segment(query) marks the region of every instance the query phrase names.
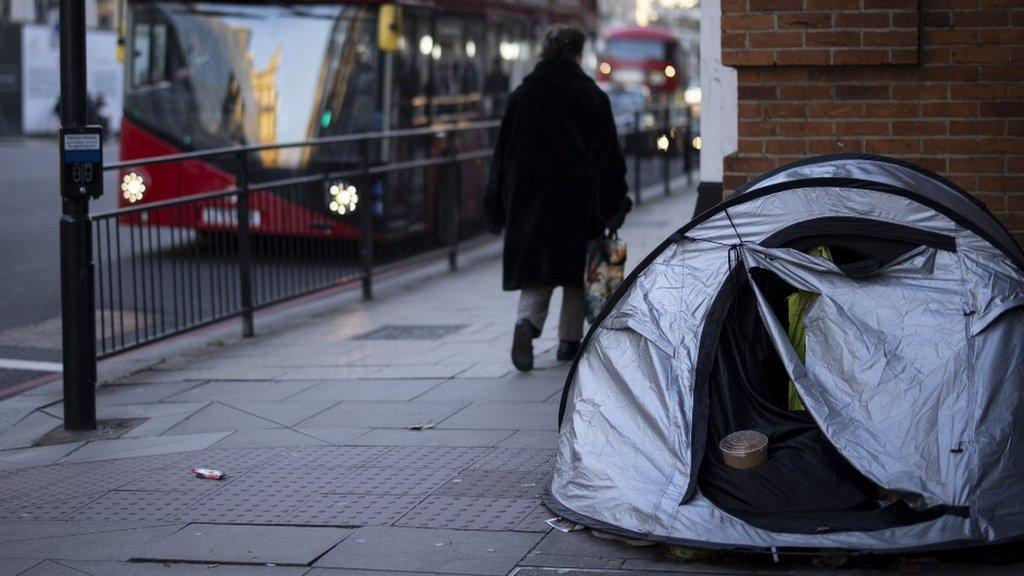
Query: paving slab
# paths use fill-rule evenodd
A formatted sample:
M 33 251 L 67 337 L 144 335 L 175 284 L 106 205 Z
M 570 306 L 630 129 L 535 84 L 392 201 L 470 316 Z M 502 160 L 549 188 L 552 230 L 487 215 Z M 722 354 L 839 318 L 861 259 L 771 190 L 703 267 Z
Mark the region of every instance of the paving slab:
M 159 540 L 180 529 L 184 524 L 174 525 L 55 537 L 5 543 L 0 549 L 0 559 L 15 558 L 29 558 L 48 559 L 60 561 L 65 559 L 110 560 L 128 560 L 137 548 Z M 7 560 L 0 560 L 1 564 Z
M 0 563 L 0 576 L 16 576 L 24 574 L 25 571 L 40 563 L 40 561 L 36 559 L 7 559 Z
M 512 531 L 526 519 L 538 504 L 537 500 L 502 498 L 470 498 L 436 495 L 429 496 L 398 521 L 395 525 L 428 528 L 444 528 L 472 530 Z
M 613 568 L 622 566 L 627 559 L 655 560 L 661 556 L 658 546 L 642 547 L 633 547 L 621 542 L 595 537 L 587 531 L 563 532 L 553 530 L 544 536 L 540 542 L 524 560 L 522 564 L 558 566 L 570 568 Z
M 201 450 L 228 436 L 229 432 L 219 432 L 215 433 L 178 435 L 137 438 L 125 438 L 90 442 L 61 459 L 61 462 L 84 462 L 127 458 L 150 455 L 156 455 Z
M 192 576 L 199 573 L 205 576 L 301 576 L 307 572 L 306 567 L 269 567 L 265 566 L 213 564 L 169 563 L 165 562 L 148 563 L 140 562 L 119 562 L 76 560 L 62 560 L 62 564 L 76 569 L 91 576 Z
M 342 402 L 301 423 L 301 427 L 332 427 L 405 428 L 431 422 L 437 424 L 465 407 L 467 402 Z
M 20 576 L 82 576 L 86 574 L 80 571 L 52 561 L 44 561 L 37 564 L 26 571 L 21 573 Z
M 497 447 L 528 448 L 552 449 L 558 446 L 558 430 L 520 430 L 500 443 Z
M 126 404 L 138 404 L 158 402 L 201 384 L 194 382 L 174 382 L 142 384 L 138 383 L 130 384 L 110 384 L 100 387 L 97 391 L 97 406 L 108 406 Z
M 316 385 L 318 380 L 305 380 L 285 382 L 277 381 L 210 381 L 164 399 L 173 402 L 199 402 L 240 400 L 241 401 L 266 401 L 270 402 L 283 400 Z
M 496 446 L 515 432 L 511 430 L 444 430 L 438 429 L 416 430 L 390 429 L 375 429 L 346 442 L 355 445 L 408 446 L 479 446 L 483 447 Z
M 204 496 L 203 492 L 195 491 L 167 492 L 145 491 L 112 491 L 98 498 L 71 514 L 73 520 L 90 520 L 140 522 L 160 522 L 187 521 L 191 518 L 190 511 L 192 505 Z
M 88 534 L 157 527 L 171 525 L 167 522 L 107 522 L 90 520 L 86 521 L 45 521 L 23 520 L 2 520 L 0 524 L 0 542 L 7 542 L 45 538 L 52 538 Z
M 83 446 L 83 441 L 65 444 L 9 450 L 0 452 L 0 471 L 20 469 L 51 464 L 55 463 Z
M 291 429 L 284 428 L 280 429 L 244 430 L 235 432 L 226 438 L 214 444 L 214 448 L 266 447 L 327 446 L 330 442 Z
M 231 407 L 282 426 L 291 427 L 327 409 L 336 402 L 324 401 L 297 401 L 292 399 L 273 402 L 249 401 L 225 401 L 224 403 Z
M 53 403 L 53 399 L 49 397 L 33 396 L 23 394 L 9 398 L 0 401 L 0 431 L 6 431 L 27 416 L 37 409 L 42 408 Z
M 489 575 L 504 575 L 514 568 L 519 559 L 540 540 L 540 535 L 523 533 L 504 533 L 463 530 L 440 530 L 393 527 L 368 527 L 359 529 L 317 562 L 315 566 L 387 571 L 409 571 Z
M 0 450 L 6 450 L 29 447 L 38 439 L 58 426 L 62 424 L 62 420 L 41 411 L 37 411 L 30 414 L 10 428 L 0 434 Z
M 553 468 L 558 454 L 557 450 L 551 449 L 520 448 L 515 447 L 498 447 L 476 462 L 471 467 L 476 469 L 550 472 Z
M 543 430 L 557 430 L 558 405 L 550 402 L 476 402 L 438 425 L 439 428 L 476 429 L 497 429 L 501 430 L 518 429 Z
M 165 434 L 192 434 L 216 432 L 231 432 L 241 430 L 257 430 L 277 428 L 282 428 L 281 424 L 254 415 L 221 403 L 213 403 L 188 417 L 166 431 Z
M 492 449 L 481 447 L 396 447 L 367 462 L 366 467 L 402 468 L 406 469 L 429 468 L 445 468 L 459 471 L 468 467 L 489 453 Z
M 539 402 L 544 400 L 561 389 L 561 385 L 546 379 L 524 379 L 520 381 L 503 378 L 464 378 L 445 381 L 422 395 L 417 400 L 436 401 L 457 401 L 461 400 L 472 401 L 512 401 Z
M 312 437 L 317 438 L 329 444 L 336 445 L 343 445 L 350 444 L 350 441 L 364 435 L 372 429 L 366 428 L 324 428 L 318 427 L 314 428 L 298 427 L 294 427 L 293 430 Z
M 558 516 L 548 510 L 543 504 L 539 504 L 512 530 L 519 531 L 547 533 L 553 529 L 546 523 L 547 520 Z
M 550 472 L 533 471 L 466 469 L 437 490 L 436 494 L 442 495 L 466 497 L 539 499 L 550 485 Z
M 396 572 L 390 571 L 386 572 L 382 572 L 378 570 L 350 570 L 343 568 L 314 568 L 302 576 L 383 576 L 387 573 L 387 576 L 452 576 L 452 574 L 442 574 L 438 572 Z
M 440 379 L 412 379 L 390 380 L 386 379 L 364 380 L 346 380 L 333 380 L 322 382 L 289 398 L 290 401 L 336 402 L 341 401 L 405 401 L 410 400 L 430 390 L 444 381 Z
M 305 566 L 351 534 L 353 530 L 334 528 L 288 527 L 274 526 L 237 526 L 214 524 L 191 524 L 178 531 L 138 549 L 134 559 L 244 564 L 271 564 Z

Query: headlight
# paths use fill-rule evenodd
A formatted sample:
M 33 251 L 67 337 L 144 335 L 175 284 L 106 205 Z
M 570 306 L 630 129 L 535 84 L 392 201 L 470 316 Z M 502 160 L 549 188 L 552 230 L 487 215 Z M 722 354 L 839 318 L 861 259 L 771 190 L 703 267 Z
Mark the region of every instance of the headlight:
M 691 105 L 695 105 L 701 103 L 702 95 L 701 88 L 698 86 L 687 88 L 684 92 L 684 100 L 687 104 Z
M 606 75 L 611 73 L 612 68 L 609 62 L 601 62 L 599 68 L 599 70 L 601 73 Z
M 664 70 L 664 73 L 667 78 L 671 78 L 675 77 L 676 73 L 676 72 L 675 68 L 671 65 L 667 65 Z
M 702 141 L 700 136 L 695 136 L 692 140 L 692 147 L 696 150 L 700 150 L 702 145 Z
M 133 204 L 142 200 L 147 189 L 145 178 L 140 174 L 133 171 L 123 175 L 120 187 L 124 199 Z
M 344 215 L 355 211 L 359 201 L 359 197 L 355 185 L 339 182 L 329 186 L 327 198 L 328 208 L 334 213 L 338 215 Z
M 658 137 L 656 144 L 658 150 L 664 152 L 669 150 L 670 140 L 667 134 L 663 134 Z

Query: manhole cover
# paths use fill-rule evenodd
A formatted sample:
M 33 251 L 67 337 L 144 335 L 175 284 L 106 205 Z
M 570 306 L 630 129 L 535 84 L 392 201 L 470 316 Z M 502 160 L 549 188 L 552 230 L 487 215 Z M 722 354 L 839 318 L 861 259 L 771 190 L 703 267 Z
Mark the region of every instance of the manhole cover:
M 466 325 L 387 325 L 354 338 L 360 340 L 430 340 L 445 337 L 462 329 Z
M 91 440 L 97 440 L 116 439 L 147 420 L 146 418 L 137 418 L 133 419 L 115 419 L 97 420 L 97 429 L 88 431 L 68 431 L 61 426 L 52 430 L 35 442 L 33 446 L 44 446 Z

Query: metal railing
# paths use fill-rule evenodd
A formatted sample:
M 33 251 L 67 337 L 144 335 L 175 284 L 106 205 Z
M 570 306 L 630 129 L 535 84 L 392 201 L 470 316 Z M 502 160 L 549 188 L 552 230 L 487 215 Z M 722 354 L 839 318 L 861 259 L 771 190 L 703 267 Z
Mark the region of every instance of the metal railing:
M 457 268 L 459 244 L 483 233 L 487 227 L 480 209 L 499 123 L 492 121 L 442 127 L 358 134 L 281 144 L 230 147 L 112 163 L 104 167 L 120 184 L 129 172 L 158 173 L 172 182 L 187 182 L 196 193 L 92 214 L 97 356 L 101 358 L 226 319 L 242 317 L 244 336 L 252 336 L 254 310 L 324 289 L 360 281 L 364 298 L 372 298 L 374 274 L 424 255 L 446 256 L 452 269 Z M 620 127 L 620 138 L 627 153 L 633 192 L 639 203 L 642 188 L 662 181 L 667 194 L 672 179 L 692 172 L 689 115 L 672 108 L 637 113 L 636 123 Z M 276 172 L 267 177 L 263 158 L 288 152 L 331 162 L 306 162 L 331 167 L 302 173 Z M 331 200 L 349 200 L 344 216 L 326 207 Z M 212 190 L 194 190 L 207 177 Z M 658 138 L 668 137 L 667 149 L 658 150 Z M 340 194 L 352 187 L 358 202 Z

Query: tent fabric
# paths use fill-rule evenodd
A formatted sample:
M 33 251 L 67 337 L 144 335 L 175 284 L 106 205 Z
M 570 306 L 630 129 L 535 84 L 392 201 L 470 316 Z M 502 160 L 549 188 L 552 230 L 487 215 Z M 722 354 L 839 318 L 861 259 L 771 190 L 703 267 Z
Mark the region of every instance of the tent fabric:
M 783 547 L 900 550 L 1000 542 L 1024 535 L 1024 445 L 1013 440 L 1024 434 L 1024 349 L 1024 277 L 1011 247 L 994 245 L 998 224 L 960 191 L 915 170 L 882 168 L 878 186 L 865 184 L 872 176 L 869 163 L 859 163 L 854 184 L 823 185 L 827 178 L 795 176 L 784 170 L 754 186 L 684 226 L 637 267 L 593 324 L 568 378 L 560 412 L 559 454 L 546 502 L 556 512 L 586 525 L 625 535 L 684 545 L 757 548 Z M 730 349 L 722 344 L 732 337 L 751 347 L 753 332 L 730 329 L 729 310 L 741 296 L 757 311 L 762 359 L 772 357 L 784 399 L 786 381 L 793 380 L 807 408 L 806 421 L 789 421 L 764 409 L 767 424 L 790 429 L 769 446 L 769 466 L 791 441 L 796 463 L 815 464 L 814 474 L 838 474 L 836 495 L 785 493 L 774 510 L 748 498 L 746 511 L 722 494 L 728 483 L 714 483 L 714 455 L 709 446 L 739 412 L 722 409 L 721 394 L 742 399 L 742 385 L 724 387 L 714 362 Z M 768 274 L 792 289 L 819 293 L 806 315 L 806 355 L 802 362 L 789 341 L 774 297 L 754 280 Z M 801 252 L 800 239 L 826 244 L 830 234 L 854 249 L 863 248 L 870 266 L 831 261 Z M 879 515 L 872 504 L 873 491 L 901 493 L 903 505 Z M 726 368 L 749 379 L 770 375 L 751 369 L 752 360 L 739 358 Z M 848 163 L 827 161 L 812 165 L 819 173 L 849 173 Z M 825 502 L 823 517 L 810 518 L 799 502 Z M 973 213 L 952 217 L 946 208 L 970 204 Z M 858 235 L 881 239 L 875 247 L 857 246 Z

